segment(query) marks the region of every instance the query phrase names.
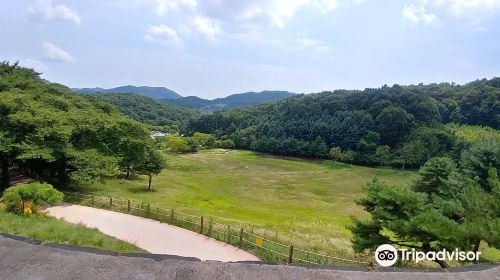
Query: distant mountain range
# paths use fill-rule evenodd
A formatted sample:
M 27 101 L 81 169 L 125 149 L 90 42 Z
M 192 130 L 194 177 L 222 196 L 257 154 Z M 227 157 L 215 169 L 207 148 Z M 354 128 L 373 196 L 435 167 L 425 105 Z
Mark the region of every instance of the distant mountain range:
M 230 95 L 226 97 L 209 100 L 193 96 L 184 97 L 176 99 L 166 99 L 160 101 L 186 107 L 193 108 L 205 111 L 216 111 L 224 109 L 246 107 L 268 102 L 271 102 L 286 98 L 294 95 L 295 94 L 287 91 L 264 91 L 260 92 L 249 92 Z
M 231 108 L 235 108 L 246 107 L 256 105 L 263 103 L 276 101 L 293 95 L 295 94 L 287 91 L 273 91 L 251 92 L 242 93 L 230 95 L 226 97 L 210 100 L 201 98 L 194 96 L 183 97 L 174 91 L 164 87 L 154 87 L 140 86 L 140 87 L 128 85 L 109 89 L 99 88 L 73 88 L 72 90 L 79 93 L 90 94 L 131 93 L 144 96 L 149 97 L 158 101 L 185 107 L 192 108 L 204 111 L 216 111 Z
M 166 100 L 179 98 L 183 97 L 174 91 L 164 87 L 156 87 L 140 86 L 140 87 L 128 85 L 126 86 L 122 86 L 114 88 L 107 89 L 101 88 L 95 87 L 97 88 L 73 88 L 72 90 L 79 93 L 84 93 L 89 94 L 94 93 L 98 94 L 99 93 L 106 93 L 104 94 L 113 93 L 132 93 L 140 95 L 145 96 L 158 100 Z

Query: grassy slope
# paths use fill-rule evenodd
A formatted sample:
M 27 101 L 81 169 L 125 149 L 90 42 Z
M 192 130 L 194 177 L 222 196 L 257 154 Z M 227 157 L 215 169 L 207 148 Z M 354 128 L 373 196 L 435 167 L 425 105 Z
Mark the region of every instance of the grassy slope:
M 49 217 L 38 215 L 34 215 L 27 217 L 6 212 L 5 210 L 0 210 L 0 232 L 22 236 L 53 243 L 66 244 L 110 250 L 117 252 L 145 252 L 145 251 L 133 245 L 102 233 L 95 229 L 91 229 L 84 226 L 68 223 L 64 221 Z
M 396 170 L 371 168 L 339 164 L 333 169 L 330 161 L 318 162 L 299 160 L 289 160 L 261 155 L 247 151 L 208 150 L 196 154 L 182 155 L 167 155 L 168 169 L 153 179 L 154 192 L 150 193 L 146 191 L 146 178 L 142 177 L 132 181 L 120 180 L 111 180 L 105 184 L 83 185 L 83 191 L 123 198 L 128 198 L 175 208 L 181 211 L 211 217 L 221 218 L 232 224 L 250 223 L 264 230 L 268 236 L 278 237 L 283 241 L 292 242 L 295 246 L 319 250 L 325 252 L 350 254 L 351 250 L 349 239 L 351 233 L 345 228 L 350 222 L 350 215 L 361 216 L 365 213 L 354 204 L 354 200 L 360 197 L 362 187 L 376 177 L 394 184 L 409 184 L 415 173 Z

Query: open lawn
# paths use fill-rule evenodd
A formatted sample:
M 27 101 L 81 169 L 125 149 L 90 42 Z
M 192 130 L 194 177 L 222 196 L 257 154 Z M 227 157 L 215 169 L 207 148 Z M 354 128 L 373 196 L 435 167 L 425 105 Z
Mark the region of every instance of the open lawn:
M 32 215 L 27 217 L 6 212 L 5 210 L 0 209 L 0 233 L 13 234 L 34 239 L 53 243 L 74 245 L 109 250 L 117 252 L 147 252 L 133 245 L 102 233 L 96 229 L 91 229 L 81 225 L 73 224 L 57 219 L 40 215 Z
M 153 192 L 147 192 L 147 178 L 141 176 L 131 180 L 118 179 L 110 180 L 103 184 L 98 183 L 78 186 L 79 192 L 136 200 L 173 208 L 183 212 L 210 217 L 235 225 L 254 226 L 256 232 L 300 247 L 334 254 L 351 255 L 350 233 L 346 226 L 350 224 L 350 215 L 363 216 L 364 212 L 353 201 L 362 195 L 362 187 L 375 178 L 395 184 L 408 184 L 416 173 L 391 169 L 371 168 L 338 164 L 333 168 L 331 161 L 312 161 L 280 158 L 263 155 L 248 151 L 213 149 L 193 154 L 179 155 L 165 154 L 169 167 L 158 176 L 153 178 Z

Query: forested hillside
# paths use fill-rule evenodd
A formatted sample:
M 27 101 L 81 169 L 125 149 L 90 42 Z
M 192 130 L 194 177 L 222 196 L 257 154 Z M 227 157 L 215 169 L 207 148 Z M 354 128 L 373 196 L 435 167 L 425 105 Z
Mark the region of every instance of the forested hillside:
M 115 106 L 122 113 L 134 119 L 143 123 L 158 127 L 166 131 L 178 131 L 182 123 L 187 120 L 201 115 L 201 113 L 195 110 L 159 102 L 147 97 L 134 94 L 94 94 L 93 97 L 106 101 Z
M 49 83 L 39 77 L 39 74 L 30 69 L 20 67 L 4 62 L 0 64 L 0 154 L 2 169 L 2 182 L 0 191 L 9 186 L 11 171 L 61 186 L 71 183 L 92 182 L 124 172 L 137 171 L 148 175 L 152 159 L 158 159 L 149 131 L 146 126 L 123 115 L 106 102 L 93 98 L 76 94 L 66 87 L 59 84 Z
M 108 94 L 112 93 L 123 94 L 132 93 L 148 97 L 155 99 L 165 99 L 163 100 L 181 98 L 179 94 L 174 91 L 164 87 L 156 87 L 140 86 L 140 87 L 128 85 L 129 86 L 122 86 L 114 88 L 107 89 L 101 88 L 73 88 L 72 90 L 79 93 L 94 94 Z
M 452 133 L 444 129 L 442 125 L 450 122 L 465 124 L 489 126 L 496 129 L 500 129 L 500 78 L 477 81 L 461 86 L 447 83 L 439 84 L 411 86 L 401 86 L 397 85 L 359 91 L 340 90 L 307 95 L 299 95 L 276 102 L 245 109 L 234 109 L 202 116 L 190 121 L 185 133 L 201 132 L 215 134 L 218 138 L 233 140 L 236 147 L 284 155 L 293 155 L 319 157 L 326 157 L 330 151 L 331 156 L 340 160 L 367 164 L 419 166 L 432 157 L 445 155 L 454 156 L 464 143 L 456 139 Z
M 210 112 L 219 111 L 226 109 L 247 107 L 280 100 L 294 95 L 295 94 L 287 91 L 263 91 L 261 92 L 250 92 L 235 94 L 222 98 L 218 98 L 211 100 L 203 99 L 195 96 L 191 96 L 175 99 L 167 99 L 161 101 L 169 103 Z

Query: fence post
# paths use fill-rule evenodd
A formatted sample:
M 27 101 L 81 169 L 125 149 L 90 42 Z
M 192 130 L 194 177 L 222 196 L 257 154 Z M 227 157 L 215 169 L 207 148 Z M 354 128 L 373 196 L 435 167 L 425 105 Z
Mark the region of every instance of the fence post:
M 91 195 L 92 199 L 92 204 L 93 206 L 95 202 L 94 201 L 94 194 Z
M 289 250 L 289 252 L 287 264 L 291 264 L 293 260 L 293 245 L 290 245 Z
M 243 228 L 240 229 L 239 244 L 240 249 L 243 245 Z
M 203 215 L 200 220 L 200 234 L 203 234 L 204 220 Z
M 25 206 L 25 202 L 26 201 L 22 200 L 22 211 L 24 214 Z
M 230 238 L 230 225 L 227 225 L 227 241 L 229 244 Z
M 127 211 L 130 212 L 131 208 L 130 200 L 127 200 Z
M 174 225 L 174 210 L 172 207 L 171 211 L 170 220 L 170 224 L 173 225 Z
M 149 218 L 150 214 L 150 204 L 147 204 L 147 215 Z
M 112 197 L 109 197 L 110 208 L 111 206 L 112 208 Z

